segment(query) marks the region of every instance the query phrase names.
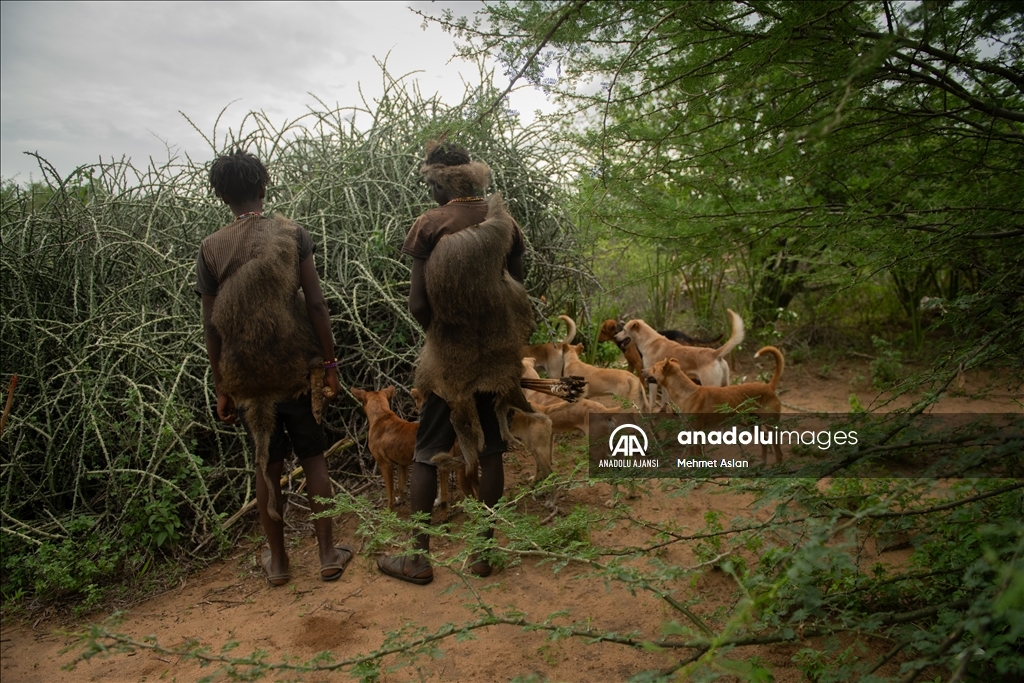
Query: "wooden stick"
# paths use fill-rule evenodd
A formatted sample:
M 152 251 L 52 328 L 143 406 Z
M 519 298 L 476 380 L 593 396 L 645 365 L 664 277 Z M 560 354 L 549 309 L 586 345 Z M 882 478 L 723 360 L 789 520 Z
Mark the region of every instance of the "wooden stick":
M 9 386 L 5 407 L 3 411 L 2 418 L 0 418 L 0 436 L 2 436 L 6 423 L 9 414 L 12 406 L 14 391 L 17 385 L 18 379 L 18 375 L 13 373 Z

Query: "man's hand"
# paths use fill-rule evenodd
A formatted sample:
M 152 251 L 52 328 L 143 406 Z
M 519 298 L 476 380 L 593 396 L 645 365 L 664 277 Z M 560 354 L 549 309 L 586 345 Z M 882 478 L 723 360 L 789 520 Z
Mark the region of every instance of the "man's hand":
M 217 413 L 219 418 L 227 424 L 234 424 L 237 417 L 237 413 L 235 403 L 231 397 L 218 391 L 217 394 Z
M 324 376 L 324 392 L 325 402 L 329 402 L 336 398 L 341 393 L 341 387 L 336 368 L 326 368 Z

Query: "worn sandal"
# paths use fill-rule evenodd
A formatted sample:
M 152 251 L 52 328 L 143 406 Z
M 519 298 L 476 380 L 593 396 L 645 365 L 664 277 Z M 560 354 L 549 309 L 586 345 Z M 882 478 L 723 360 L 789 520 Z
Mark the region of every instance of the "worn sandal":
M 483 559 L 480 555 L 475 554 L 470 558 L 472 561 L 469 567 L 469 572 L 476 576 L 481 578 L 488 577 L 492 573 L 493 569 L 487 560 Z
M 377 565 L 381 572 L 394 578 L 419 585 L 429 584 L 433 579 L 432 567 L 428 564 L 419 567 L 411 564 L 413 557 L 406 555 L 385 555 L 378 558 Z
M 272 557 L 270 549 L 265 549 L 262 554 L 261 559 L 261 565 L 265 575 L 268 584 L 274 587 L 279 587 L 284 585 L 290 580 L 290 575 L 287 571 L 276 574 L 270 574 L 269 566 Z
M 337 581 L 343 574 L 345 569 L 354 556 L 354 550 L 349 545 L 343 545 L 335 547 L 335 549 L 347 554 L 343 561 L 324 564 L 320 569 L 320 577 L 322 581 L 327 582 Z

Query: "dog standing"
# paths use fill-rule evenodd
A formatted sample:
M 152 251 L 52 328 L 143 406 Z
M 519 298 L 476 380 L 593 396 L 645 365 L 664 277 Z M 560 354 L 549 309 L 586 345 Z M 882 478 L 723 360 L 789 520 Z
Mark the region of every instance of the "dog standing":
M 366 391 L 356 388 L 350 388 L 351 394 L 361 401 L 369 422 L 368 447 L 382 474 L 386 486 L 388 508 L 393 509 L 400 501 L 401 494 L 405 489 L 408 471 L 413 461 L 418 423 L 409 422 L 398 417 L 390 408 L 390 401 L 394 396 L 395 389 L 392 385 L 380 391 Z M 394 478 L 396 468 L 398 476 L 398 487 L 396 492 Z
M 643 379 L 643 360 L 635 344 L 631 344 L 628 342 L 620 342 L 614 337 L 620 330 L 620 325 L 614 319 L 608 319 L 603 322 L 596 342 L 613 341 L 623 354 L 628 366 L 629 371 Z
M 610 408 L 598 402 L 582 398 L 569 402 L 551 395 L 523 389 L 527 398 L 536 409 L 550 418 L 553 433 L 566 433 L 578 431 L 589 437 L 590 425 L 590 413 L 602 413 L 617 412 L 615 408 Z M 534 367 L 534 358 L 523 358 L 524 369 L 522 377 L 532 379 L 540 379 Z
M 583 345 L 562 344 L 562 350 L 564 365 L 564 371 L 567 376 L 581 376 L 587 380 L 585 398 L 605 395 L 623 397 L 633 402 L 638 411 L 644 412 L 648 411 L 648 403 L 641 380 L 628 371 L 608 368 L 601 368 L 584 363 L 579 360 L 578 354 Z
M 642 320 L 635 319 L 625 324 L 621 332 L 615 335 L 615 341 L 635 344 L 642 357 L 645 370 L 650 370 L 655 363 L 668 358 L 675 358 L 685 373 L 698 378 L 703 386 L 728 386 L 730 373 L 725 357 L 743 341 L 745 335 L 743 322 L 739 315 L 728 309 L 732 324 L 732 334 L 724 345 L 716 349 L 687 346 L 672 341 L 659 334 Z
M 661 386 L 665 388 L 683 414 L 698 414 L 698 429 L 704 429 L 722 420 L 723 416 L 716 413 L 716 406 L 727 405 L 734 409 L 749 401 L 755 404 L 754 415 L 777 419 L 781 412 L 781 401 L 775 393 L 784 368 L 783 354 L 774 346 L 766 346 L 758 351 L 755 358 L 767 353 L 774 355 L 776 362 L 775 370 L 769 383 L 754 382 L 721 387 L 696 385 L 683 370 L 676 358 L 666 358 L 657 363 L 649 370 Z M 772 445 L 778 462 L 782 462 L 781 446 L 776 442 Z M 762 459 L 767 462 L 767 446 L 762 445 Z

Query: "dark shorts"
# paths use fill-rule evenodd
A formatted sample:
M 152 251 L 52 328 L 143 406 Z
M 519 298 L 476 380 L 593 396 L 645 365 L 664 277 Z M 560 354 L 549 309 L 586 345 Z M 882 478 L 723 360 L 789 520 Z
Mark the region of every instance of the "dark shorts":
M 313 417 L 310 394 L 306 393 L 298 398 L 276 404 L 276 427 L 270 439 L 269 452 L 269 462 L 273 463 L 283 461 L 291 448 L 300 460 L 322 454 L 328 447 L 327 439 L 322 427 Z M 239 411 L 239 416 L 251 440 L 252 435 L 244 419 L 244 411 Z
M 431 464 L 431 458 L 440 453 L 450 451 L 455 444 L 457 436 L 450 419 L 451 411 L 447 403 L 431 392 L 426 398 L 419 411 L 419 425 L 417 432 L 414 461 Z M 477 410 L 485 438 L 485 446 L 481 455 L 504 453 L 507 449 L 507 444 L 502 438 L 494 406 L 494 394 L 475 394 Z

